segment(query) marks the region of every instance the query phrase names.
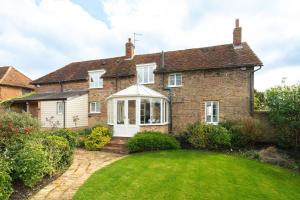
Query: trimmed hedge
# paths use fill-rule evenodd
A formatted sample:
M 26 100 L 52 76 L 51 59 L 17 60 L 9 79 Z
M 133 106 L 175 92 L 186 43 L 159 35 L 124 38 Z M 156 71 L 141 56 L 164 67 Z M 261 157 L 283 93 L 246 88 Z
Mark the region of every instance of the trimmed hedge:
M 128 140 L 128 149 L 130 153 L 137 152 L 149 151 L 160 150 L 175 149 L 179 149 L 180 145 L 178 141 L 173 137 L 167 134 L 159 132 L 147 131 L 143 131 L 145 132 L 140 132 L 138 133 L 133 137 Z

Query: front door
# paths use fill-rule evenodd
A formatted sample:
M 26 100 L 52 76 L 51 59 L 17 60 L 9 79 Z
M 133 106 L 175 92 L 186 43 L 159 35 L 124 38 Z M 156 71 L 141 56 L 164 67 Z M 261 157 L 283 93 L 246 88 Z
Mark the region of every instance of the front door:
M 114 129 L 114 133 L 113 135 L 117 137 L 131 137 L 139 131 L 139 127 L 137 124 L 137 114 L 138 116 L 137 107 L 137 101 L 134 99 L 119 99 L 115 101 L 115 105 L 116 111 L 115 115 L 114 115 L 116 119 L 115 120 Z

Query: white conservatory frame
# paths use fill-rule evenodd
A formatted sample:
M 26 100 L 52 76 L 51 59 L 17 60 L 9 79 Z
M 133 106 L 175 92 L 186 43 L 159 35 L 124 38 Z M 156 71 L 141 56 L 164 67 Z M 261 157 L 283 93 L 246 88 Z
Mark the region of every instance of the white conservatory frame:
M 136 84 L 114 94 L 107 98 L 107 104 L 108 124 L 114 126 L 114 136 L 119 136 L 123 137 L 132 136 L 139 131 L 141 126 L 158 126 L 165 125 L 169 124 L 169 102 L 168 98 L 161 94 L 143 85 Z M 143 99 L 149 102 L 150 112 L 148 116 L 149 120 L 149 123 L 141 123 L 141 103 Z M 135 124 L 130 124 L 129 119 L 129 101 L 135 101 Z M 159 102 L 159 109 L 160 119 L 158 123 L 154 122 L 153 114 L 154 106 L 154 101 Z M 120 117 L 120 115 L 124 117 L 124 121 L 118 121 L 118 117 Z M 118 107 L 118 102 L 124 102 L 124 105 Z M 120 110 L 118 114 L 118 109 Z

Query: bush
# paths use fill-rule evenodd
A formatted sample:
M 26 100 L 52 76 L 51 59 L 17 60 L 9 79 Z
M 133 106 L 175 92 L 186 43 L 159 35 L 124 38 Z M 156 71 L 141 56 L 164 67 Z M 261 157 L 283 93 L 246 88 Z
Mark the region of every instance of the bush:
M 64 169 L 65 167 L 69 166 L 72 160 L 72 157 L 73 153 L 68 141 L 65 138 L 57 136 L 49 136 L 44 139 L 43 144 L 45 148 L 49 155 L 49 160 L 51 164 L 52 170 L 50 173 L 54 173 L 58 170 Z
M 272 88 L 266 91 L 266 99 L 267 105 L 269 109 L 269 119 L 277 129 L 280 140 L 279 141 L 282 147 L 289 148 L 293 149 L 296 156 L 300 159 L 300 114 L 299 116 L 300 110 L 300 84 L 288 87 L 287 86 L 283 87 L 278 87 Z
M 1 200 L 5 200 L 9 199 L 10 196 L 13 191 L 11 181 L 12 183 L 12 179 L 9 174 L 10 173 L 10 169 L 8 163 L 4 161 L 4 160 L 0 158 L 0 198 Z
M 63 137 L 64 138 L 68 141 L 71 148 L 74 149 L 76 147 L 77 143 L 78 133 L 69 129 L 62 129 L 58 130 L 52 133 L 52 135 L 57 136 Z
M 93 129 L 90 135 L 86 138 L 84 142 L 85 146 L 86 149 L 91 150 L 99 150 L 109 142 L 111 138 L 112 134 L 112 133 L 109 128 L 105 127 L 97 127 Z
M 228 130 L 231 135 L 231 143 L 233 147 L 237 147 L 242 148 L 249 146 L 253 146 L 262 139 L 264 132 L 269 130 L 266 130 L 266 126 L 263 123 L 256 119 L 249 117 L 250 118 L 245 118 L 238 121 L 233 121 L 223 122 L 219 124 L 224 127 Z
M 231 143 L 231 137 L 229 132 L 223 127 L 218 125 L 204 124 L 198 122 L 193 124 L 188 127 L 188 132 L 187 134 L 188 140 L 194 148 L 203 149 L 201 148 L 216 149 L 222 149 L 230 147 Z
M 180 148 L 179 142 L 173 137 L 169 135 L 160 132 L 144 131 L 145 132 L 140 132 L 138 133 L 133 137 L 128 140 L 128 148 L 130 153 L 137 152 L 150 151 L 157 150 L 178 149 Z
M 31 116 L 29 113 L 28 113 L 3 112 L 5 113 L 1 113 L 0 118 L 0 138 L 8 138 L 14 135 L 25 134 L 27 134 L 35 130 L 38 130 L 40 127 L 39 121 Z
M 32 187 L 37 183 L 42 180 L 43 176 L 51 172 L 51 164 L 49 161 L 49 153 L 45 151 L 45 150 L 42 144 L 36 141 L 29 141 L 25 143 L 24 147 L 19 150 L 14 156 L 12 161 L 13 165 L 13 169 L 16 177 L 23 181 L 23 183 L 27 186 Z
M 284 167 L 292 169 L 296 169 L 298 168 L 297 164 L 286 155 L 282 153 L 281 153 L 274 147 L 269 147 L 267 148 L 262 150 L 258 153 L 259 157 L 259 159 L 263 162 L 274 164 Z

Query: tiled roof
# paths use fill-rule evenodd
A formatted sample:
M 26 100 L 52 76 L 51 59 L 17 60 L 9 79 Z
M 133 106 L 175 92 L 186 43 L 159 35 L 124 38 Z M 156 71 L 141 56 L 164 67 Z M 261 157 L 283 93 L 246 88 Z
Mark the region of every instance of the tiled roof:
M 35 84 L 58 83 L 57 82 L 85 80 L 88 78 L 88 71 L 100 69 L 105 69 L 106 73 L 102 77 L 118 77 L 135 75 L 136 71 L 135 66 L 138 64 L 156 62 L 157 66 L 156 72 L 159 73 L 163 71 L 167 72 L 184 71 L 205 69 L 250 66 L 259 66 L 263 65 L 259 58 L 255 54 L 248 45 L 247 43 L 242 43 L 242 48 L 234 48 L 232 44 L 228 44 L 216 46 L 173 51 L 164 52 L 165 64 L 163 69 L 161 65 L 162 61 L 162 53 L 145 54 L 141 55 L 135 55 L 133 59 L 129 60 L 125 60 L 125 56 L 112 58 L 95 60 L 79 62 L 75 62 L 67 65 L 32 82 Z
M 32 80 L 17 70 L 13 67 L 9 66 L 4 66 L 6 67 L 0 67 L 0 85 L 4 85 L 16 87 L 31 89 L 34 89 L 34 86 L 30 84 Z
M 10 67 L 0 67 L 0 81 L 1 81 L 9 68 Z
M 53 100 L 64 100 L 70 97 L 74 97 L 83 95 L 88 93 L 88 91 L 67 91 L 65 92 L 45 93 L 41 93 L 33 94 L 29 96 L 18 98 L 12 100 L 10 101 L 16 102 L 33 101 Z

